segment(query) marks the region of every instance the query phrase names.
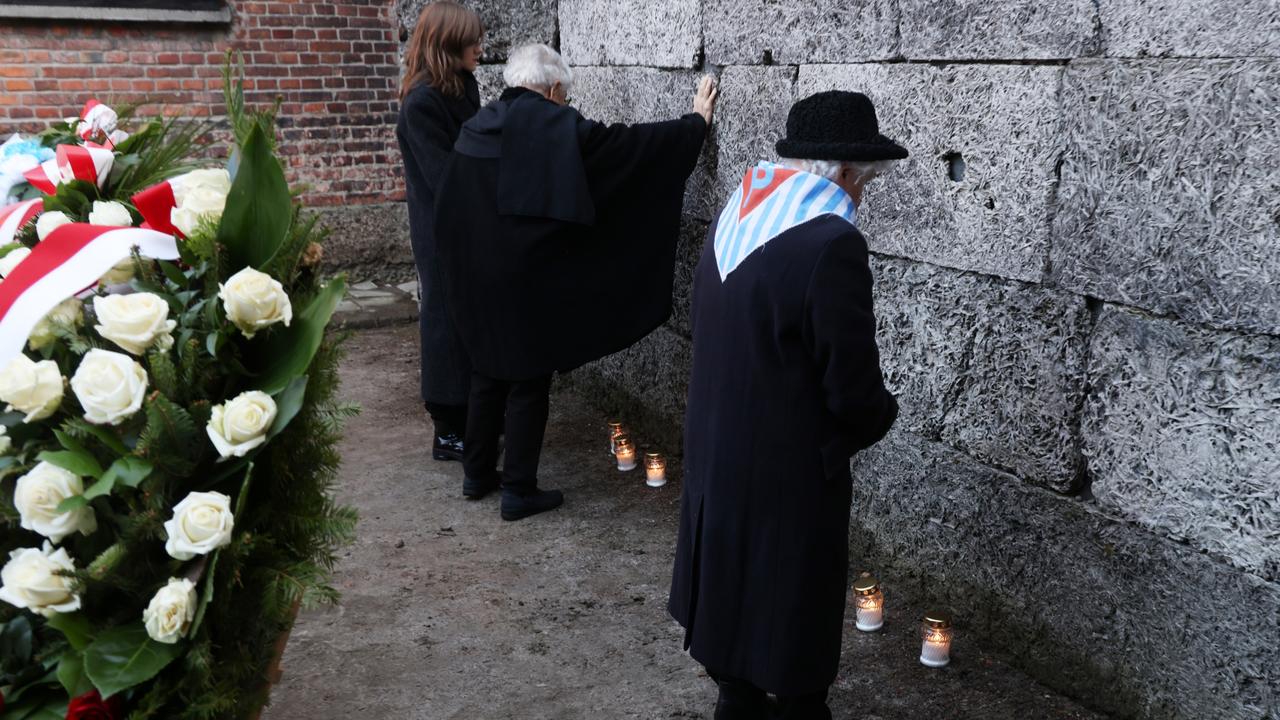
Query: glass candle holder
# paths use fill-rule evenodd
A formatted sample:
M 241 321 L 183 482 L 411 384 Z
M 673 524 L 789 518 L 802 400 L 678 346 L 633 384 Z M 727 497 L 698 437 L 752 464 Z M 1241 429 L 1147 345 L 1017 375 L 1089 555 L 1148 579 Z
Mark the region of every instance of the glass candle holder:
M 660 453 L 647 453 L 645 457 L 646 477 L 646 484 L 650 487 L 660 487 L 666 484 L 667 481 L 665 475 L 666 465 L 666 461 Z
M 624 434 L 614 440 L 615 454 L 619 471 L 628 471 L 633 470 L 637 467 L 636 458 L 636 450 L 634 444 L 628 436 Z
M 856 609 L 856 628 L 861 631 L 870 632 L 881 629 L 883 625 L 884 611 L 884 598 L 879 581 L 868 573 L 864 574 L 856 580 L 853 587 Z
M 953 635 L 952 619 L 948 613 L 941 611 L 933 611 L 926 614 L 922 624 L 922 649 L 920 659 L 921 663 L 927 666 L 936 668 L 946 666 L 950 660 L 950 651 Z
M 608 424 L 610 447 L 609 445 L 609 454 L 613 456 L 616 452 L 615 442 L 617 438 L 625 434 L 622 421 L 609 421 Z

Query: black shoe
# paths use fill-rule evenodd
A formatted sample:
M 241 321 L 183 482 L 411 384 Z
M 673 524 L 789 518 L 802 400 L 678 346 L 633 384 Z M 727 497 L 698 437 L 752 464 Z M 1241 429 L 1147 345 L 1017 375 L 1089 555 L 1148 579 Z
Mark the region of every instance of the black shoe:
M 432 458 L 437 461 L 462 461 L 464 444 L 461 436 L 454 434 L 437 434 L 434 439 Z
M 500 487 L 501 481 L 500 477 L 496 475 L 484 480 L 474 479 L 470 477 L 464 477 L 463 488 L 463 496 L 468 500 L 479 500 Z
M 563 493 L 558 490 L 536 490 L 527 494 L 519 494 L 510 490 L 503 490 L 501 505 L 501 516 L 504 521 L 515 521 L 560 507 L 563 503 Z

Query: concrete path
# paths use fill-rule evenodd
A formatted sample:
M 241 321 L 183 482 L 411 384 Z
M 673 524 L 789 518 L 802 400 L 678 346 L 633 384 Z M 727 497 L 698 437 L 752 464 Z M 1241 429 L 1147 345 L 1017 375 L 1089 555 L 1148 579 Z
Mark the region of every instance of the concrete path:
M 359 332 L 349 343 L 343 377 L 345 398 L 361 403 L 365 412 L 348 426 L 340 498 L 362 512 L 358 542 L 345 553 L 336 581 L 344 600 L 338 609 L 303 614 L 293 634 L 267 720 L 369 719 L 496 720 L 508 719 L 710 718 L 715 687 L 680 647 L 681 629 L 666 615 L 665 602 L 678 517 L 679 482 L 657 490 L 645 487 L 642 472 L 619 473 L 608 458 L 603 416 L 575 398 L 556 395 L 543 460 L 543 486 L 564 489 L 568 503 L 558 511 L 517 523 L 500 521 L 496 496 L 473 504 L 460 499 L 460 465 L 429 460 L 430 430 L 417 397 L 416 324 Z M 836 720 L 1093 720 L 1099 717 L 1015 672 L 959 629 L 952 666 L 930 671 L 919 664 L 916 622 L 923 608 L 895 595 L 891 578 L 885 578 L 890 605 L 885 631 L 868 635 L 846 627 L 844 661 L 832 699 Z

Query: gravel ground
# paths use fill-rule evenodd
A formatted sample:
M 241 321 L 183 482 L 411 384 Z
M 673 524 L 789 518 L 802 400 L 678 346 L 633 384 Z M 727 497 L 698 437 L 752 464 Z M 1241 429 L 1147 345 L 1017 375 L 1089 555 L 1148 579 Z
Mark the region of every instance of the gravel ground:
M 266 720 L 316 720 L 325 718 L 503 720 L 507 718 L 710 718 L 715 686 L 681 649 L 682 630 L 665 613 L 665 602 L 678 518 L 679 481 L 657 490 L 645 487 L 642 471 L 619 473 L 607 457 L 604 417 L 577 397 L 555 395 L 542 466 L 542 486 L 565 490 L 568 502 L 560 510 L 513 524 L 499 520 L 497 496 L 473 503 L 460 499 L 461 465 L 432 462 L 429 451 L 430 428 L 417 398 L 416 324 L 361 332 L 352 338 L 343 372 L 343 395 L 365 409 L 348 427 L 340 497 L 362 513 L 358 541 L 346 551 L 336 579 L 344 600 L 337 609 L 304 613 L 294 630 Z M 958 637 L 952 665 L 939 671 L 920 666 L 915 621 L 923 608 L 895 595 L 887 582 L 890 606 L 884 631 L 868 634 L 854 630 L 849 609 L 842 669 L 830 702 L 837 720 L 1093 719 L 1102 717 L 1052 693 L 979 648 L 977 638 Z

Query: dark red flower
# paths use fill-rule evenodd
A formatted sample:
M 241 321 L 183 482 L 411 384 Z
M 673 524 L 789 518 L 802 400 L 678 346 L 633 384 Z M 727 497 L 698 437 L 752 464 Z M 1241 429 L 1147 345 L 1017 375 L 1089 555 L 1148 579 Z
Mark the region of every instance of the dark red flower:
M 123 703 L 118 695 L 104 701 L 96 689 L 72 700 L 69 705 L 66 720 L 119 720 L 124 717 Z

